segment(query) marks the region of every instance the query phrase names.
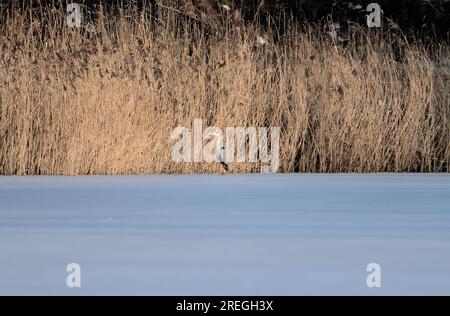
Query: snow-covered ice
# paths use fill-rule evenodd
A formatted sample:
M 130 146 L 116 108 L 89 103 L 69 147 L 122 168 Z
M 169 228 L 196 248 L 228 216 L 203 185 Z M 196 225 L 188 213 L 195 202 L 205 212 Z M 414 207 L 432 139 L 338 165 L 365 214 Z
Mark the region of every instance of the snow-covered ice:
M 358 175 L 290 174 L 254 175 L 175 175 L 120 177 L 0 177 L 0 294 L 54 294 L 71 295 L 112 294 L 175 295 L 265 295 L 350 294 L 369 295 L 392 294 L 450 294 L 450 174 L 390 174 Z M 381 266 L 381 288 L 367 288 L 367 265 L 373 261 Z M 66 266 L 73 262 L 81 265 L 81 288 L 68 288 Z

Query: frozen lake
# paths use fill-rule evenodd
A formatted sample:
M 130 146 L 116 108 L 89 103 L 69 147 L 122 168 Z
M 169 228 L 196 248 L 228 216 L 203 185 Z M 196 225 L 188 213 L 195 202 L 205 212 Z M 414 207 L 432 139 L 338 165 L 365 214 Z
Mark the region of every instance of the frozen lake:
M 418 175 L 407 174 L 353 175 L 255 175 L 174 175 L 123 177 L 0 177 L 0 294 L 54 294 L 71 295 L 86 294 L 199 295 L 274 295 L 347 294 L 370 295 L 393 294 L 450 294 L 450 174 Z M 81 288 L 68 288 L 66 267 L 70 262 L 81 265 Z M 366 284 L 368 263 L 378 263 L 381 268 L 381 288 L 369 288 Z

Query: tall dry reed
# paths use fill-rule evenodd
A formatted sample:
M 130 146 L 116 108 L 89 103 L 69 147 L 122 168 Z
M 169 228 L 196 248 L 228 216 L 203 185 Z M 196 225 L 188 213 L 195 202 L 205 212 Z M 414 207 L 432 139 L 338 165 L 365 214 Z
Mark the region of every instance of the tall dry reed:
M 202 118 L 208 125 L 222 128 L 238 126 L 281 126 L 280 155 L 282 172 L 394 172 L 413 171 L 430 172 L 447 171 L 450 158 L 449 71 L 449 49 L 444 46 L 430 54 L 418 45 L 405 44 L 400 55 L 383 40 L 374 42 L 368 34 L 361 45 L 351 41 L 347 47 L 338 46 L 318 29 L 296 30 L 293 24 L 290 31 L 278 37 L 255 26 L 234 22 L 217 31 L 206 31 L 204 26 L 182 22 L 176 12 L 161 10 L 161 20 L 154 27 L 144 15 L 132 10 L 122 10 L 114 18 L 102 12 L 91 29 L 71 29 L 66 26 L 64 13 L 54 9 L 45 13 L 45 19 L 33 17 L 27 12 L 3 12 L 0 27 L 0 174 L 27 175 L 43 174 L 48 175 L 121 174 L 219 172 L 221 167 L 217 164 L 173 162 L 170 155 L 172 129 L 179 125 L 191 127 L 195 118 Z M 231 163 L 232 172 L 253 172 L 261 170 L 257 163 Z M 260 34 L 268 38 L 268 44 L 260 46 L 257 39 Z

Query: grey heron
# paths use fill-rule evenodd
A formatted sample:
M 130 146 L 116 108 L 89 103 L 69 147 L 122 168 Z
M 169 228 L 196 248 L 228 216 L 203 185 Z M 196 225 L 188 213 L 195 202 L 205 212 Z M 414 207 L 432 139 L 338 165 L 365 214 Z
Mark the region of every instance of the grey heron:
M 222 144 L 222 134 L 219 134 L 214 132 L 209 135 L 213 135 L 219 138 L 216 141 L 216 159 L 222 166 L 225 170 L 225 171 L 229 171 L 229 166 L 226 162 L 226 152 L 225 148 Z

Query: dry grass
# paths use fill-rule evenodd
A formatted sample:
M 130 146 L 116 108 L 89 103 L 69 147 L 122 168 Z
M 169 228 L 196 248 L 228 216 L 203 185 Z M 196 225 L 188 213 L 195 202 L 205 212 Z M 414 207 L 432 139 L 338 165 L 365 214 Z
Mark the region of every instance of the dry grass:
M 403 61 L 399 63 L 391 46 L 380 44 L 351 45 L 346 48 L 337 46 L 314 30 L 299 32 L 292 30 L 276 43 L 270 40 L 266 46 L 258 47 L 256 39 L 261 32 L 256 26 L 228 26 L 218 34 L 208 37 L 199 27 L 175 36 L 178 23 L 176 13 L 162 12 L 162 23 L 152 30 L 148 21 L 136 13 L 124 12 L 111 20 L 101 14 L 95 34 L 66 28 L 64 15 L 55 10 L 46 14 L 47 20 L 29 19 L 27 12 L 3 16 L 5 23 L 0 24 L 0 174 L 32 175 L 36 174 L 55 175 L 220 172 L 220 166 L 214 164 L 174 163 L 170 156 L 170 132 L 178 125 L 191 127 L 195 118 L 201 118 L 211 126 L 281 126 L 280 172 L 383 172 L 418 171 L 427 172 L 448 171 L 450 153 L 449 66 L 435 66 L 449 58 L 448 47 L 443 47 L 431 54 L 418 46 L 408 45 L 403 48 Z M 232 172 L 256 172 L 261 169 L 257 164 L 233 163 Z

